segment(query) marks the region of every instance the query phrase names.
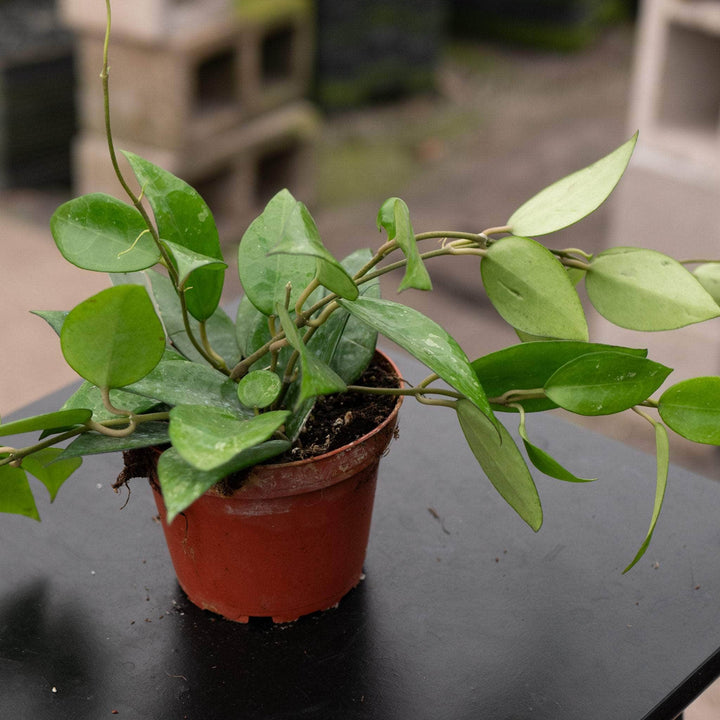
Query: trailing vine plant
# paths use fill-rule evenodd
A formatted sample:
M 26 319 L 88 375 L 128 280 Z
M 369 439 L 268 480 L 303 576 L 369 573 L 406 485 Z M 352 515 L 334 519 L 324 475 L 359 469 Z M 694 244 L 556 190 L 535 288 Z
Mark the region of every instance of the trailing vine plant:
M 433 231 L 415 234 L 406 202 L 393 197 L 382 204 L 376 220 L 384 239 L 375 250 L 360 249 L 340 262 L 328 251 L 307 208 L 284 189 L 274 196 L 245 233 L 238 247 L 238 271 L 244 293 L 234 322 L 220 306 L 226 267 L 212 214 L 201 196 L 184 181 L 131 152 L 123 152 L 142 190 L 135 194 L 121 172 L 111 130 L 108 49 L 111 15 L 110 1 L 101 76 L 109 157 L 130 203 L 96 192 L 61 204 L 51 219 L 51 233 L 64 259 L 89 271 L 110 273 L 113 285 L 66 312 L 37 312 L 57 331 L 65 360 L 85 381 L 58 411 L 0 424 L 0 437 L 40 432 L 40 439 L 24 446 L 0 446 L 0 510 L 40 519 L 27 475 L 43 482 L 52 500 L 85 455 L 169 444 L 159 461 L 158 473 L 170 521 L 210 487 L 233 472 L 276 457 L 294 443 L 317 397 L 351 390 L 409 396 L 425 404 L 450 408 L 483 472 L 511 507 L 537 532 L 542 524 L 542 507 L 525 456 L 543 474 L 568 482 L 586 482 L 530 441 L 529 415 L 556 408 L 588 416 L 632 411 L 651 426 L 657 445 L 656 495 L 647 535 L 626 571 L 642 557 L 653 534 L 663 502 L 669 468 L 668 428 L 697 443 L 720 444 L 720 377 L 695 378 L 671 386 L 654 399 L 672 369 L 647 358 L 646 350 L 591 342 L 576 284 L 584 281 L 589 301 L 601 315 L 621 327 L 645 331 L 674 329 L 720 316 L 720 264 L 694 260 L 695 271 L 657 251 L 632 247 L 613 248 L 594 255 L 576 248 L 552 249 L 536 240 L 576 223 L 603 203 L 623 175 L 636 143 L 637 134 L 599 161 L 562 179 L 535 195 L 504 221 L 481 232 Z M 380 298 L 379 277 L 394 270 L 404 271 L 399 287 L 431 291 L 430 261 L 441 256 L 473 256 L 490 303 L 519 336 L 519 343 L 471 361 L 444 328 L 412 307 Z M 429 376 L 412 388 L 367 388 L 354 384 L 373 356 L 378 332 L 400 346 L 429 368 Z M 498 415 L 514 413 L 525 457 Z

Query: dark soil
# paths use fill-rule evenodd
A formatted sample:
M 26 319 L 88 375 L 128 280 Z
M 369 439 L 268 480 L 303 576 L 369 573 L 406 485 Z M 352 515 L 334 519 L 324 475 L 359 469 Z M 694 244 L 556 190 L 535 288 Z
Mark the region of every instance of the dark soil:
M 396 396 L 388 395 L 377 395 L 355 391 L 324 396 L 317 401 L 296 444 L 279 458 L 272 458 L 271 463 L 296 461 L 319 455 L 341 447 L 365 435 L 378 425 L 390 414 L 396 403 Z M 354 384 L 367 387 L 395 388 L 399 385 L 397 377 L 387 363 L 374 361 Z
M 329 395 L 318 399 L 296 443 L 282 455 L 271 458 L 268 462 L 273 464 L 303 460 L 326 453 L 350 443 L 371 431 L 389 416 L 396 404 L 397 396 L 376 394 L 355 391 Z M 164 448 L 149 447 L 124 451 L 124 467 L 113 486 L 117 490 L 133 478 L 149 478 L 153 483 L 157 483 L 156 467 L 157 459 Z M 390 366 L 383 358 L 376 355 L 375 359 L 354 384 L 367 387 L 396 388 L 400 386 L 399 379 Z M 224 480 L 221 488 L 231 492 L 242 484 L 247 474 L 244 470 Z

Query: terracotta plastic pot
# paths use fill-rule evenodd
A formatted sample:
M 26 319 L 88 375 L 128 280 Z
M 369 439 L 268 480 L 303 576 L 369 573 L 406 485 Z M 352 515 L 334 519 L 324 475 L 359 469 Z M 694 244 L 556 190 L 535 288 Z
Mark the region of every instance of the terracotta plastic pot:
M 153 488 L 165 535 L 179 583 L 193 604 L 235 621 L 246 622 L 253 616 L 272 617 L 275 622 L 288 622 L 311 612 L 331 608 L 361 580 L 369 535 L 379 461 L 393 436 L 400 399 L 389 417 L 371 432 L 348 445 L 309 460 L 254 467 L 242 487 L 228 497 L 213 487 L 168 526 L 161 492 Z M 384 357 L 397 374 L 396 366 Z

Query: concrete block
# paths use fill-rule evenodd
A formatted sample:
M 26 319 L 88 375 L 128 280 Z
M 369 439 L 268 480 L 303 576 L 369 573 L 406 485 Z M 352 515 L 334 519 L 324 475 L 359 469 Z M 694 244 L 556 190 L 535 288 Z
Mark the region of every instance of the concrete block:
M 216 134 L 231 129 L 248 119 L 300 98 L 308 92 L 312 74 L 313 22 L 306 5 L 302 3 L 256 17 L 240 15 L 222 23 L 206 24 L 191 31 L 178 32 L 155 44 L 122 38 L 111 42 L 109 57 L 112 125 L 118 136 L 173 150 L 187 150 L 205 143 Z M 100 33 L 84 33 L 77 37 L 80 107 L 81 123 L 85 129 L 101 133 L 104 126 L 102 87 L 99 76 L 102 65 L 103 37 Z
M 624 176 L 613 194 L 608 245 L 631 245 L 654 249 L 679 259 L 700 258 L 720 258 L 720 169 L 710 170 L 705 164 L 680 158 L 675 154 L 652 147 L 640 142 Z
M 112 4 L 112 27 L 113 37 L 145 41 L 154 41 L 163 40 L 174 33 L 190 29 L 195 30 L 205 25 L 226 21 L 232 16 L 232 0 L 122 0 Z M 58 8 L 65 25 L 81 33 L 102 34 L 106 26 L 106 4 L 99 0 L 58 0 Z
M 224 242 L 236 242 L 252 219 L 259 213 L 273 194 L 285 187 L 308 205 L 315 199 L 315 152 L 319 129 L 319 117 L 311 104 L 299 102 L 255 119 L 239 127 L 224 131 L 210 141 L 191 150 L 170 150 L 116 137 L 114 146 L 134 152 L 184 179 L 199 191 L 213 211 Z M 87 131 L 77 138 L 74 149 L 76 193 L 105 192 L 126 200 L 112 169 L 104 136 L 99 133 Z M 141 192 L 126 161 L 121 156 L 120 165 L 124 176 L 136 193 Z
M 245 108 L 252 115 L 266 112 L 285 103 L 307 95 L 313 78 L 315 38 L 315 20 L 311 3 L 306 0 L 276 3 L 259 3 L 239 3 L 237 14 L 241 36 L 241 82 Z
M 632 83 L 630 120 L 633 128 L 639 128 L 645 144 L 667 151 L 702 165 L 716 166 L 720 152 L 720 3 L 715 0 L 644 0 L 639 17 L 636 59 Z
M 222 25 L 203 30 L 188 37 L 179 37 L 161 46 L 125 41 L 113 42 L 109 55 L 109 80 L 112 126 L 118 136 L 169 149 L 184 150 L 238 124 L 243 119 L 237 30 L 233 26 Z M 99 76 L 102 66 L 102 35 L 82 35 L 77 38 L 80 119 L 84 129 L 101 133 L 104 127 L 102 85 Z
M 611 197 L 607 246 L 636 246 L 657 250 L 679 260 L 720 259 L 720 170 L 709 168 L 707 164 L 682 158 L 666 150 L 649 147 L 640 141 L 625 175 Z M 621 329 L 594 315 L 591 324 L 592 340 L 650 349 L 650 357 L 682 370 L 680 374 L 672 376 L 674 382 L 696 375 L 717 374 L 720 370 L 720 342 L 717 335 L 717 321 L 696 324 L 673 332 L 640 333 Z

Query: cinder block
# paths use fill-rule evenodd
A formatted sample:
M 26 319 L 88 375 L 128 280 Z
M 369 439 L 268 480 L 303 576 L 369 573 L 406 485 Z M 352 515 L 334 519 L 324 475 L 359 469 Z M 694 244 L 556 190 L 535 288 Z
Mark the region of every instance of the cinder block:
M 174 33 L 189 29 L 195 30 L 209 24 L 226 21 L 232 16 L 232 0 L 120 0 L 112 3 L 112 31 L 114 37 L 146 41 L 161 41 Z M 68 27 L 83 33 L 99 34 L 104 32 L 106 25 L 106 5 L 100 0 L 58 0 L 58 6 L 62 19 Z
M 218 132 L 224 132 L 252 117 L 303 97 L 308 91 L 312 75 L 313 43 L 312 20 L 307 2 L 300 2 L 260 15 L 238 15 L 223 23 L 207 24 L 192 31 L 182 31 L 153 44 L 122 38 L 112 41 L 109 50 L 111 111 L 114 131 L 120 136 L 155 146 L 175 150 L 186 150 L 203 144 Z M 103 35 L 95 33 L 77 36 L 81 118 L 85 129 L 101 133 L 104 126 L 102 86 L 99 76 L 102 65 Z
M 635 246 L 657 250 L 679 260 L 720 259 L 720 170 L 690 159 L 682 159 L 676 154 L 647 145 L 641 140 L 621 181 L 611 197 L 607 246 Z M 649 348 L 650 356 L 682 371 L 681 375 L 672 377 L 677 381 L 693 376 L 717 373 L 720 368 L 720 343 L 717 339 L 717 322 L 695 324 L 679 331 L 642 334 L 620 329 L 594 315 L 590 334 L 594 341 Z
M 310 88 L 313 74 L 315 39 L 315 19 L 310 0 L 288 0 L 276 2 L 242 0 L 238 5 L 237 14 L 241 35 L 241 86 L 245 107 L 250 115 L 259 114 L 306 95 Z
M 703 163 L 681 158 L 674 154 L 645 144 L 640 140 L 630 164 L 611 199 L 611 215 L 608 245 L 631 245 L 654 249 L 679 259 L 702 258 L 720 258 L 720 168 L 712 169 Z
M 125 41 L 112 42 L 109 54 L 109 81 L 112 125 L 118 136 L 173 150 L 184 150 L 238 124 L 244 118 L 240 85 L 240 61 L 236 28 L 226 25 L 216 26 L 191 35 L 178 37 L 161 46 Z M 102 66 L 103 38 L 99 35 L 81 35 L 77 40 L 81 124 L 86 130 L 101 132 L 104 127 L 102 84 L 99 76 Z
M 320 117 L 309 103 L 300 102 L 257 118 L 241 126 L 221 133 L 206 144 L 191 151 L 168 150 L 116 137 L 115 147 L 130 150 L 183 178 L 203 195 L 214 214 L 224 242 L 237 241 L 247 226 L 275 192 L 286 187 L 299 199 L 311 205 L 315 196 L 314 164 Z M 75 145 L 75 167 L 76 189 L 77 193 L 104 192 L 126 199 L 111 166 L 105 139 L 102 134 L 88 131 L 79 136 Z M 121 156 L 120 165 L 124 175 L 135 192 L 141 192 L 126 161 Z
M 670 152 L 701 164 L 716 166 L 720 150 L 720 2 L 704 0 L 644 0 L 639 18 L 630 112 L 631 126 L 640 129 L 644 144 Z

